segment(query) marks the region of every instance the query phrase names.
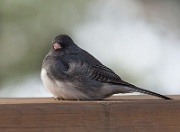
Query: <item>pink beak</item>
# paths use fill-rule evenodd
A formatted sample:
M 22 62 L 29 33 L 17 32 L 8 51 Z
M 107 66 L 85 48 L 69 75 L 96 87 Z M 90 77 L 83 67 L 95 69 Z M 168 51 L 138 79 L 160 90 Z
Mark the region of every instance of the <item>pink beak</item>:
M 61 48 L 60 44 L 56 43 L 53 44 L 54 49 L 60 49 Z

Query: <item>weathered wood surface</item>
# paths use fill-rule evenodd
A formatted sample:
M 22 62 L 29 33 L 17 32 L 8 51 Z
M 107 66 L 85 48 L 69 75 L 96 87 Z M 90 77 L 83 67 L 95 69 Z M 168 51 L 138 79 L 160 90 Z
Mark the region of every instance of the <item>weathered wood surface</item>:
M 176 100 L 165 100 L 159 99 L 149 96 L 121 96 L 115 97 L 101 101 L 58 101 L 51 98 L 0 98 L 0 132 L 87 132 L 125 132 L 180 132 L 180 96 L 170 96 Z

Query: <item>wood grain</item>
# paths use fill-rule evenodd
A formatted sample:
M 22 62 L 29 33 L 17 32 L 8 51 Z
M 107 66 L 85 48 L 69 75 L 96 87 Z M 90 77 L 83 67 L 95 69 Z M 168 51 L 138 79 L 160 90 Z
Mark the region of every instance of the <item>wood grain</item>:
M 66 132 L 89 132 L 93 131 L 98 132 L 151 132 L 179 132 L 180 128 L 180 96 L 170 96 L 176 100 L 165 100 L 159 99 L 149 96 L 118 96 L 104 100 L 100 101 L 59 101 L 52 98 L 0 98 L 0 132 Z

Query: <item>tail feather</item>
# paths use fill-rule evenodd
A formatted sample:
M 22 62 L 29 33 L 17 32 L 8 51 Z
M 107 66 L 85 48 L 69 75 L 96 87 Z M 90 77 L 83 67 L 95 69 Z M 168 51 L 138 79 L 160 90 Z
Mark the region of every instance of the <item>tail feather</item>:
M 150 95 L 158 97 L 164 99 L 168 100 L 172 100 L 172 99 L 168 97 L 154 92 L 140 88 L 136 87 L 135 87 L 132 89 L 136 92 L 138 92 Z
M 172 100 L 173 99 L 166 96 L 153 92 L 149 90 L 143 89 L 135 86 L 122 80 L 121 81 L 121 82 L 115 84 L 118 85 L 123 85 L 129 88 L 130 90 L 130 91 L 134 92 L 138 92 L 150 95 L 158 97 L 164 99 L 168 100 Z

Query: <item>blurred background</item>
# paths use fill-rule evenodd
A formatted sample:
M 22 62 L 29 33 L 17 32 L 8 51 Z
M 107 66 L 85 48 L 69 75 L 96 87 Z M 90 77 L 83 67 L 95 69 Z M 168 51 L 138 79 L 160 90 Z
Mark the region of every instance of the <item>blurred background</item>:
M 44 57 L 50 49 L 53 38 L 59 34 L 67 34 L 72 37 L 75 43 L 92 54 L 104 64 L 114 70 L 121 78 L 142 88 L 148 89 L 163 94 L 180 94 L 180 8 L 180 0 L 174 0 L 115 0 L 108 1 L 100 0 L 16 0 L 0 0 L 0 97 L 43 97 L 52 96 L 45 89 L 41 81 L 40 76 L 41 64 Z

